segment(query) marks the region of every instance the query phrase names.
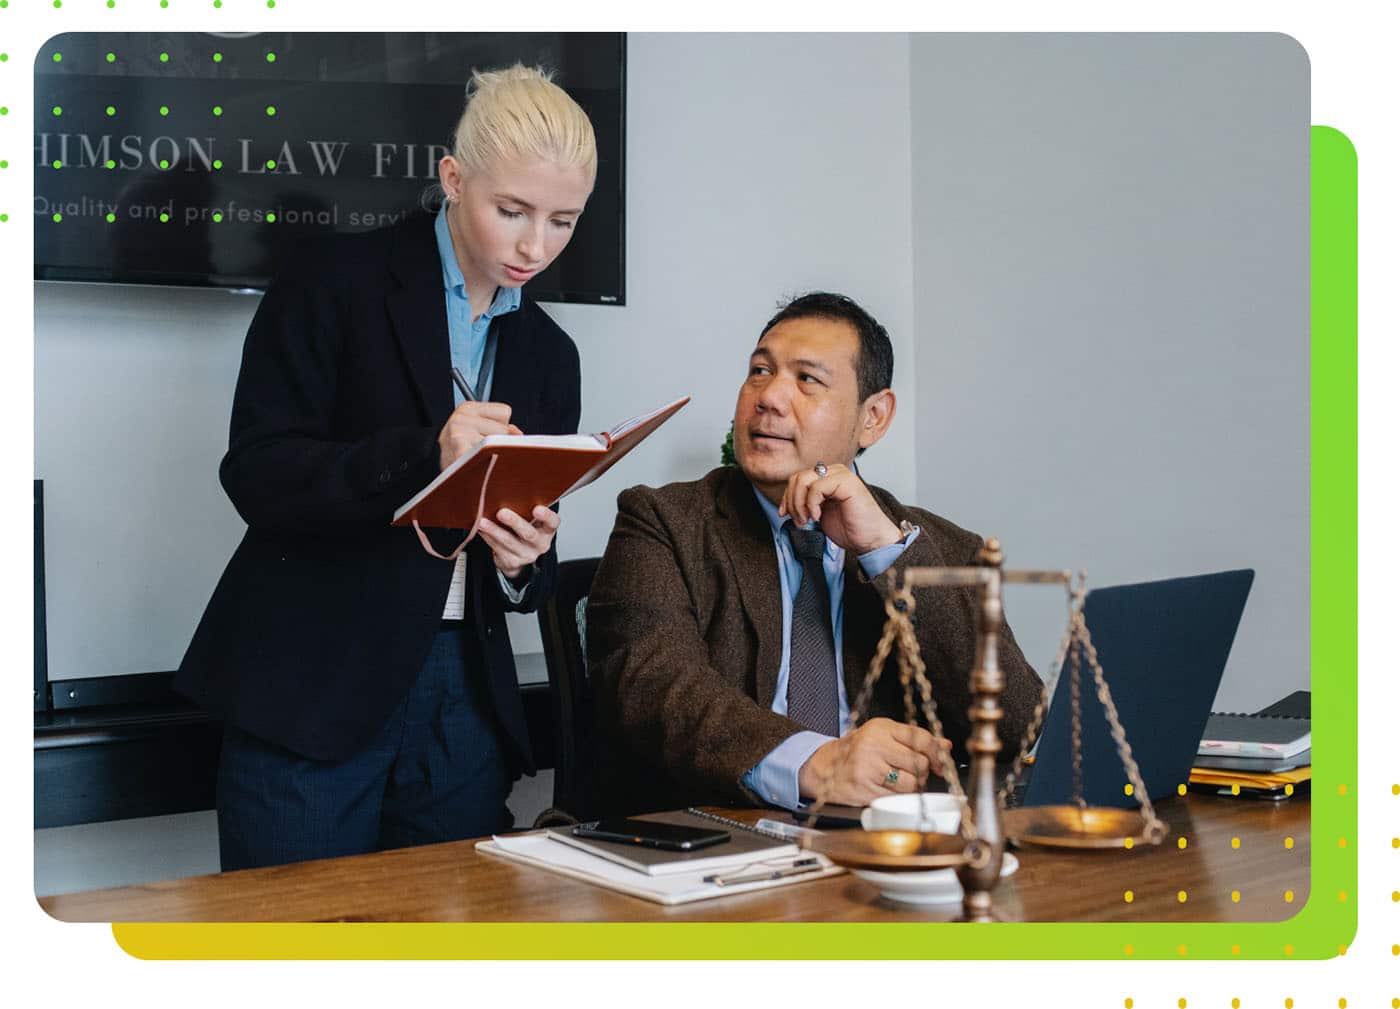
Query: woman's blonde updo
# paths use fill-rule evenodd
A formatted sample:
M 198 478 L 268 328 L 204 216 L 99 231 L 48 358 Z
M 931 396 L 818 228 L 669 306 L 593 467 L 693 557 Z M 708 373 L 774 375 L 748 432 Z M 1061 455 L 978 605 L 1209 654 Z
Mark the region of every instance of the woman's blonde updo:
M 597 156 L 593 127 L 581 107 L 561 88 L 553 83 L 551 72 L 518 64 L 502 70 L 474 71 L 467 87 L 466 106 L 453 136 L 453 154 L 465 174 L 486 169 L 503 160 L 541 160 L 560 166 L 581 168 L 586 172 L 590 190 L 596 178 Z

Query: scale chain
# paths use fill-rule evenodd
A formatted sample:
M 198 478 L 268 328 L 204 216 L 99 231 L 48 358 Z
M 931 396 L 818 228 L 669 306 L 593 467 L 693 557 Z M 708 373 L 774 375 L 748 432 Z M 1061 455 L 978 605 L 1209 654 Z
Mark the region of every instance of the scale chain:
M 1155 844 L 1160 842 L 1166 834 L 1166 826 L 1156 815 L 1138 766 L 1131 753 L 1131 749 L 1114 704 L 1085 621 L 1081 610 L 1077 619 L 1077 635 L 1093 671 L 1097 696 L 1103 709 L 1121 761 L 1132 785 L 1145 820 L 1144 837 Z

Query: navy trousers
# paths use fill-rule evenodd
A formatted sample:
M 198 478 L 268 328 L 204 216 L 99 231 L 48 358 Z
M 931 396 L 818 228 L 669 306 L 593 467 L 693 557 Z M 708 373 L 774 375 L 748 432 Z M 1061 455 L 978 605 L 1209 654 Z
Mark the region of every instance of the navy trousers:
M 444 628 L 435 638 L 430 655 L 412 687 L 372 743 L 359 754 L 339 763 L 311 760 L 226 726 L 217 782 L 217 805 L 221 866 L 224 871 L 346 855 L 481 836 L 509 829 L 514 821 L 505 804 L 515 775 L 506 754 L 485 685 L 465 661 L 461 628 Z

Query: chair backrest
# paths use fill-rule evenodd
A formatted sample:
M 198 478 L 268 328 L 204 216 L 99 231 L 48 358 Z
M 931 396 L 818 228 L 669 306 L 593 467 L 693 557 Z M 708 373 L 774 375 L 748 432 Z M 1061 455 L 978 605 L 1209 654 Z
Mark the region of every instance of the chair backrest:
M 554 723 L 555 757 L 553 807 L 578 819 L 588 819 L 594 803 L 593 772 L 594 759 L 593 694 L 589 683 L 585 651 L 585 615 L 587 600 L 600 557 L 560 562 L 556 593 L 539 608 L 538 618 L 550 684 Z

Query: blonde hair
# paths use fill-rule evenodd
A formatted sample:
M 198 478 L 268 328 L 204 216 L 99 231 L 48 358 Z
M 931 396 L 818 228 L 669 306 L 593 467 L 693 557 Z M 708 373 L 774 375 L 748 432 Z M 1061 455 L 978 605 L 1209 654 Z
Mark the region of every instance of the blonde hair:
M 501 160 L 542 160 L 562 166 L 584 168 L 591 188 L 596 179 L 597 160 L 596 143 L 592 125 L 584 111 L 562 88 L 552 82 L 552 72 L 518 63 L 504 70 L 474 71 L 467 87 L 466 106 L 453 135 L 453 154 L 464 172 L 482 170 Z

